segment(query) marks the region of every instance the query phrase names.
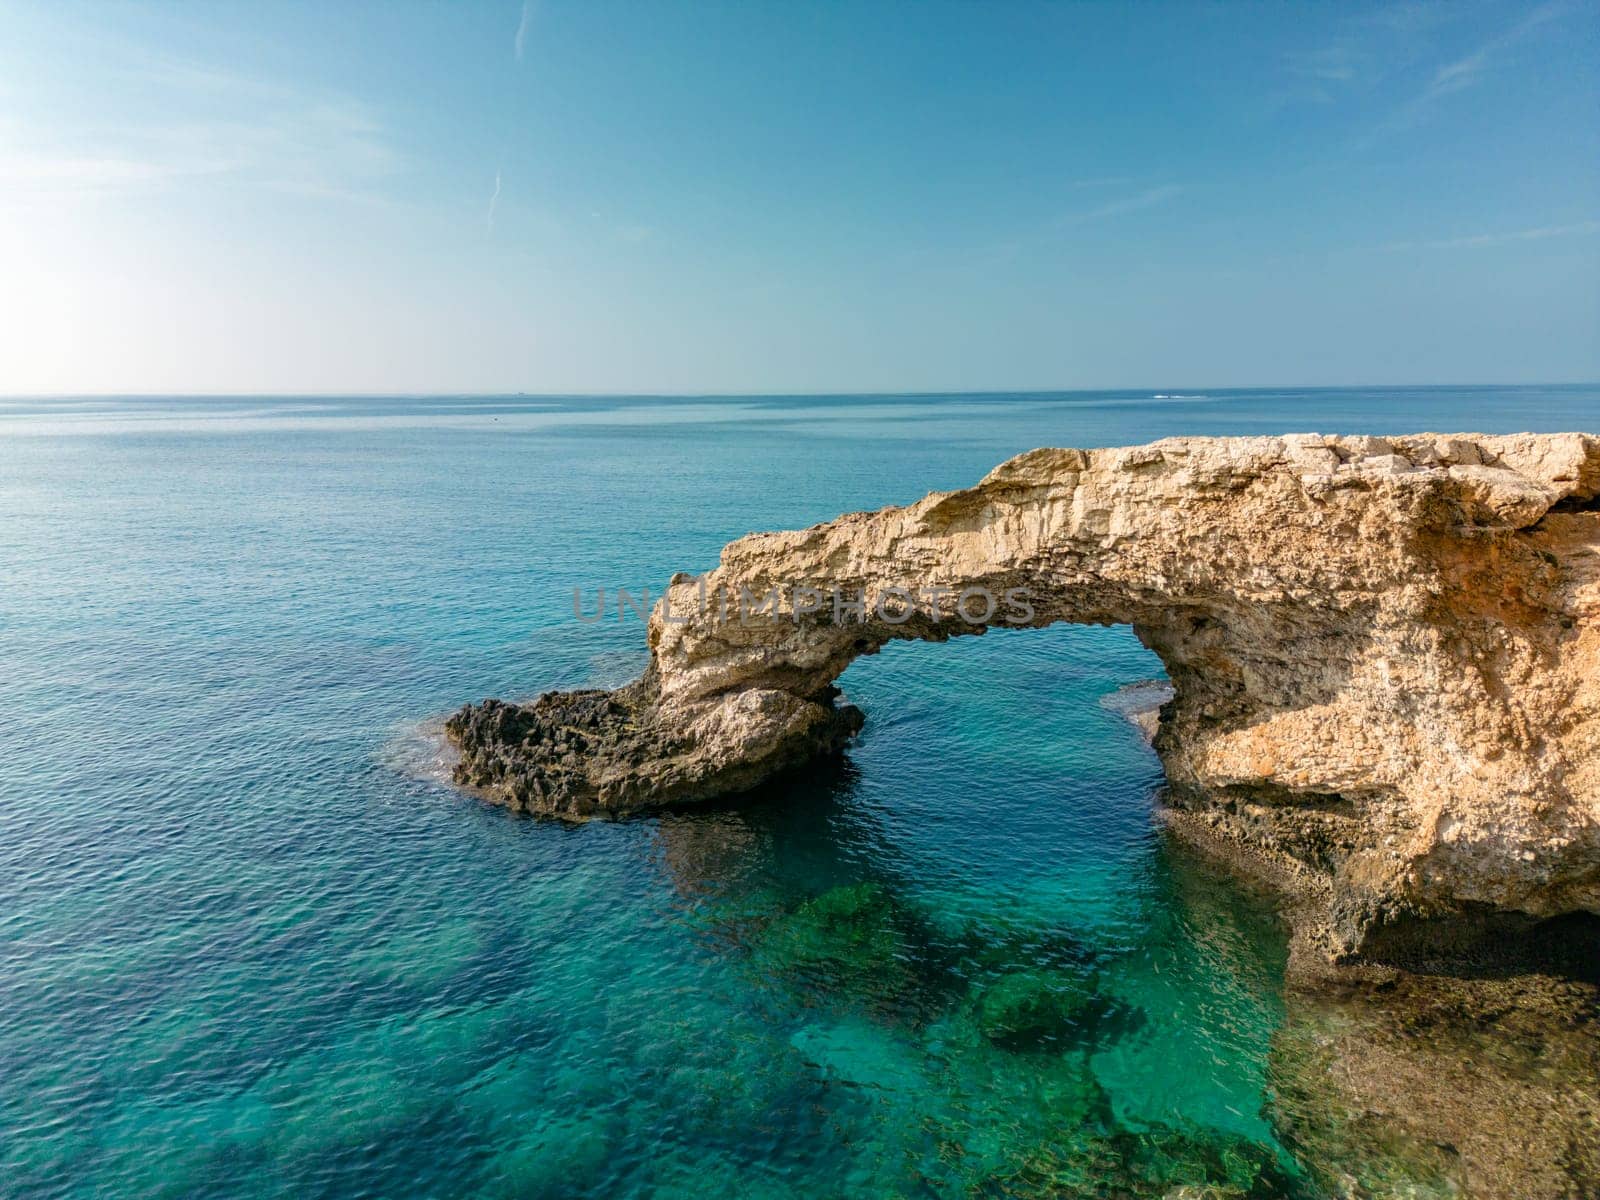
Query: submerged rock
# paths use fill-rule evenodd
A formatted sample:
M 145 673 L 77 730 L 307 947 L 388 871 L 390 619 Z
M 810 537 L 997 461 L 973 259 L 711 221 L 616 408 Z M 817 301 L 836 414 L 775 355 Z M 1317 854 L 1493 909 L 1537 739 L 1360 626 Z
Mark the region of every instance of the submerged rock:
M 916 1095 L 927 1087 L 920 1057 L 914 1047 L 902 1041 L 888 1028 L 860 1019 L 841 1022 L 809 1024 L 791 1036 L 790 1044 L 806 1062 L 825 1073 L 828 1078 L 859 1088 Z
M 1065 971 L 1041 969 L 1010 972 L 999 977 L 984 990 L 977 1004 L 976 1017 L 980 1031 L 993 1043 L 1011 1048 L 1033 1048 L 1045 1045 L 1067 1043 L 1082 1032 L 1097 1000 L 1092 979 Z
M 1141 1194 L 1141 1189 L 1158 1190 L 1167 1200 L 1188 1197 L 1222 1200 L 1229 1197 L 1283 1200 L 1306 1192 L 1268 1148 L 1242 1137 L 1215 1130 L 1201 1132 L 1159 1127 L 1149 1132 L 1121 1134 L 1113 1140 L 1125 1164 L 1133 1194 Z
M 1071 1154 L 1075 1148 L 1102 1142 L 1113 1127 L 1111 1100 L 1092 1067 L 1090 1054 L 1080 1051 L 1037 1058 L 1021 1070 L 1012 1056 L 997 1051 L 979 1036 L 952 1055 L 948 1045 L 934 1056 L 940 1067 L 933 1077 L 950 1090 L 947 1096 L 933 1106 L 924 1127 L 932 1144 L 918 1169 L 926 1184 L 920 1194 L 950 1196 L 1038 1194 L 1026 1186 L 1006 1191 L 1026 1164 Z M 981 1108 L 972 1107 L 976 1097 L 984 1097 Z
M 536 1114 L 525 1134 L 490 1160 L 478 1193 L 488 1196 L 540 1200 L 571 1196 L 598 1190 L 615 1158 L 615 1115 L 601 1112 L 580 1115 Z
M 975 487 L 791 532 L 749 535 L 727 546 L 715 571 L 674 577 L 648 628 L 652 664 L 640 680 L 615 692 L 552 693 L 525 707 L 491 701 L 459 711 L 447 728 L 462 753 L 455 778 L 510 806 L 569 817 L 622 813 L 725 796 L 847 742 L 863 720 L 832 685 L 852 660 L 895 639 L 943 640 L 998 624 L 1127 623 L 1161 658 L 1174 690 L 1154 740 L 1168 773 L 1174 826 L 1260 865 L 1297 896 L 1300 939 L 1326 957 L 1407 961 L 1421 955 L 1492 956 L 1505 934 L 1566 913 L 1600 913 L 1600 438 L 1577 435 L 1181 438 L 1121 450 L 1034 450 L 1000 465 Z
M 864 882 L 835 888 L 803 903 L 794 911 L 772 922 L 763 932 L 752 957 L 757 970 L 776 978 L 790 980 L 800 977 L 811 987 L 843 992 L 886 1005 L 911 986 L 910 950 L 900 927 L 898 911 L 886 890 L 876 883 Z
M 1065 1200 L 1310 1200 L 1314 1194 L 1269 1148 L 1232 1133 L 1211 1129 L 1159 1127 L 1142 1131 L 1122 1130 L 1104 1135 L 1054 1140 L 1023 1149 L 1011 1163 L 972 1190 L 979 1196 Z
M 895 907 L 886 890 L 876 883 L 863 882 L 837 887 L 802 903 L 789 918 L 779 924 L 772 934 L 787 941 L 787 952 L 794 958 L 877 965 L 897 955 L 902 947 L 894 922 Z

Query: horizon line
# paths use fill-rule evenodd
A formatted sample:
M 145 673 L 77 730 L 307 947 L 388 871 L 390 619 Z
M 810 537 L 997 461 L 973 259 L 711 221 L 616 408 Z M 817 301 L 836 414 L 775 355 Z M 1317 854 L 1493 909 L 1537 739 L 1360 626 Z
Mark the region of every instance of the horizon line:
M 1013 388 L 860 390 L 855 389 L 746 391 L 742 390 L 630 391 L 626 390 L 500 391 L 417 390 L 281 391 L 116 391 L 0 392 L 0 402 L 16 400 L 117 399 L 463 399 L 496 398 L 559 399 L 743 399 L 950 396 L 1041 396 L 1092 393 L 1163 391 L 1170 395 L 1195 395 L 1186 389 L 1240 392 L 1285 390 L 1314 391 L 1399 389 L 1408 390 L 1463 388 L 1533 388 L 1600 387 L 1600 379 L 1580 380 L 1452 381 L 1422 383 L 1234 384 L 1134 385 L 1107 387 L 1035 387 Z

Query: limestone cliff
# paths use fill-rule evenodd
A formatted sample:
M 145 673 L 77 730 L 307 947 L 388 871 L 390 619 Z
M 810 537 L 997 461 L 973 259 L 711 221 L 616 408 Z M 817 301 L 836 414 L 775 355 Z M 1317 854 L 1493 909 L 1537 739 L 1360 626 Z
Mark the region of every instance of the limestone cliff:
M 457 779 L 512 807 L 576 817 L 691 802 L 747 788 L 775 771 L 846 743 L 862 714 L 838 703 L 831 683 L 854 658 L 897 638 L 944 639 L 1001 624 L 1126 623 L 1161 657 L 1175 689 L 1156 734 L 1177 821 L 1264 864 L 1315 908 L 1314 935 L 1330 955 L 1424 956 L 1440 948 L 1438 917 L 1481 934 L 1487 917 L 1516 923 L 1600 909 L 1600 438 L 1564 435 L 1172 439 L 1129 449 L 1031 451 L 1001 465 L 975 487 L 791 532 L 747 535 L 725 547 L 719 568 L 702 577 L 676 576 L 650 622 L 651 669 L 620 691 L 551 694 L 524 708 L 491 701 L 462 710 L 448 726 L 463 755 Z

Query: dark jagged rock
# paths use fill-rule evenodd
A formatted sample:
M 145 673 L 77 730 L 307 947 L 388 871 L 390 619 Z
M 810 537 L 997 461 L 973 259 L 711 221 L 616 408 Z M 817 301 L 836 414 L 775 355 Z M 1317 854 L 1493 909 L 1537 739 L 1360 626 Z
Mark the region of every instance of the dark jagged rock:
M 653 682 L 648 677 L 614 692 L 591 690 L 546 693 L 527 706 L 492 700 L 465 706 L 447 721 L 444 730 L 461 754 L 453 773 L 455 782 L 511 809 L 572 818 L 640 811 L 747 789 L 781 771 L 840 750 L 861 727 L 864 715 L 854 706 L 833 704 L 837 690 L 830 688 L 813 700 L 782 693 L 749 694 L 740 710 L 716 712 L 703 722 L 683 724 L 664 718 Z M 783 732 L 739 757 L 727 758 L 723 738 L 729 717 L 781 722 Z

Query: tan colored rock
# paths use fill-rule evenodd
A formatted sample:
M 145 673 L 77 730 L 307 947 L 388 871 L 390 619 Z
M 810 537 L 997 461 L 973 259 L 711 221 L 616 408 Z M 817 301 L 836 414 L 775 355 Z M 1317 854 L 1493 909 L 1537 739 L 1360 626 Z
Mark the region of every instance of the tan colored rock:
M 844 744 L 860 715 L 835 705 L 832 682 L 854 658 L 896 638 L 947 639 L 995 624 L 1126 623 L 1161 657 L 1176 691 L 1156 735 L 1178 824 L 1249 853 L 1318 904 L 1310 928 L 1330 955 L 1428 955 L 1434 918 L 1505 914 L 1529 920 L 1600 909 L 1600 438 L 1585 434 L 1171 439 L 1129 449 L 1031 451 L 999 466 L 975 487 L 795 531 L 749 535 L 730 544 L 707 576 L 676 576 L 650 621 L 651 670 L 599 712 L 589 692 L 544 698 L 545 717 L 512 719 L 471 706 L 451 721 L 464 758 L 457 778 L 512 806 L 574 817 L 695 801 L 746 787 L 771 771 Z M 996 610 L 975 625 L 955 611 L 958 590 L 981 588 Z M 897 594 L 938 585 L 953 591 L 898 620 Z M 741 619 L 740 602 L 778 589 L 779 615 Z M 591 725 L 559 715 L 580 699 Z M 981 595 L 969 593 L 966 614 L 982 613 Z M 864 596 L 865 620 L 847 605 Z

